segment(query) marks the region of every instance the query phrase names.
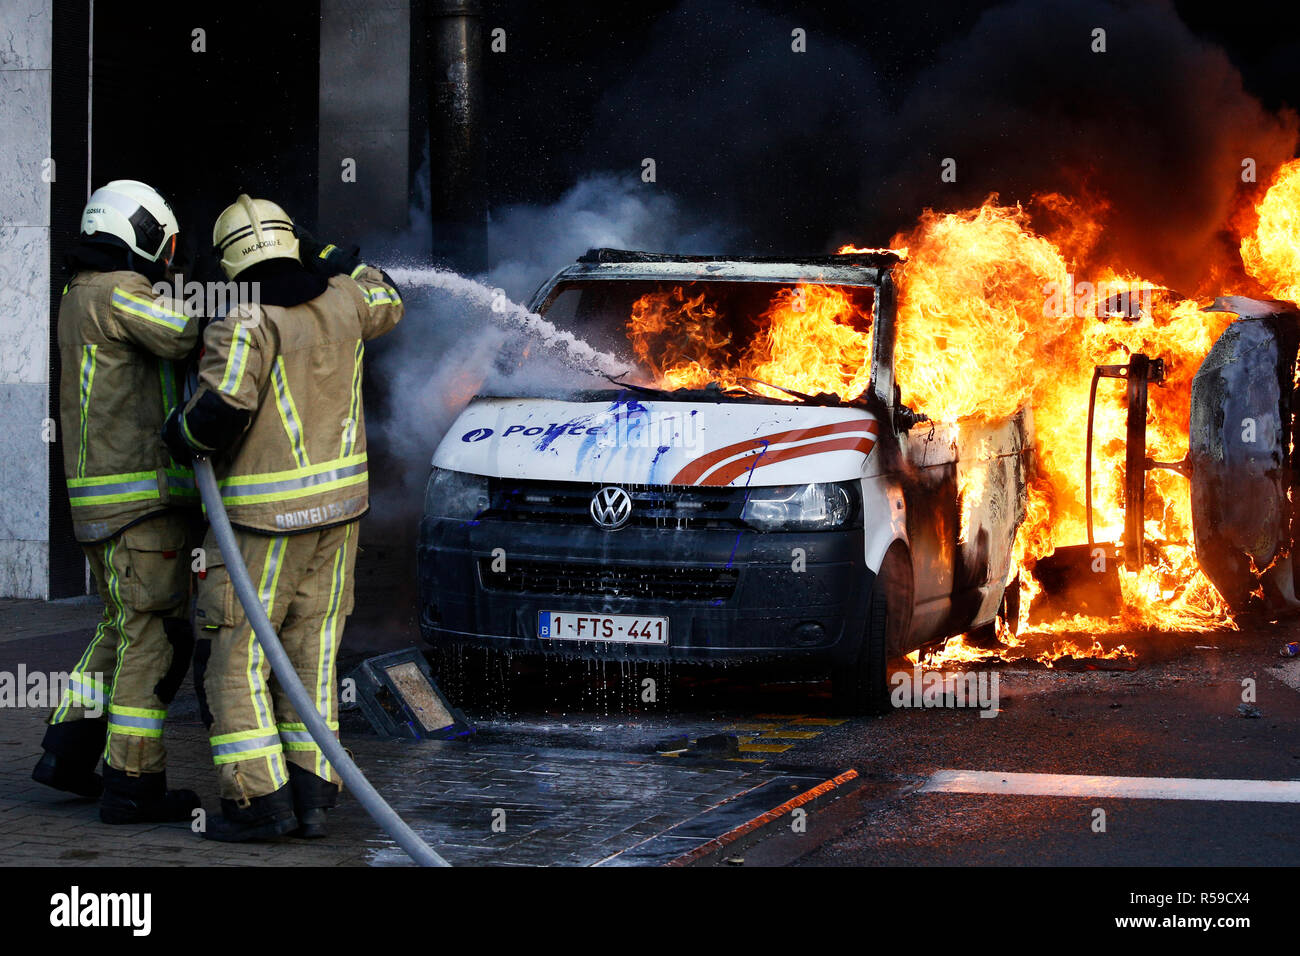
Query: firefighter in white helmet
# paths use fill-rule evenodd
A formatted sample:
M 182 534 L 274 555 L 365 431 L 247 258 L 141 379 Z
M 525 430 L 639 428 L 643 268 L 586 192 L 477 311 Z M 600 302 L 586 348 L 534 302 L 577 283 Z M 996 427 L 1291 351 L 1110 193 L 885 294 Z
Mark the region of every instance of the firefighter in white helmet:
M 61 434 L 74 533 L 83 548 L 105 606 L 104 617 L 71 674 L 67 690 L 51 716 L 34 780 L 87 797 L 101 796 L 100 819 L 113 824 L 188 820 L 199 802 L 194 792 L 166 790 L 163 721 L 190 659 L 194 639 L 189 621 L 190 545 L 197 515 L 195 482 L 187 463 L 172 462 L 157 432 L 178 401 L 177 381 L 180 364 L 197 345 L 197 319 L 187 317 L 178 303 L 155 295 L 152 286 L 167 277 L 177 251 L 178 219 L 162 196 L 144 183 L 118 179 L 93 192 L 84 210 L 78 243 L 68 262 L 74 274 L 64 289 L 57 320 L 61 365 Z M 104 777 L 95 772 L 103 754 Z
M 399 293 L 386 275 L 357 261 L 357 253 L 301 239 L 289 216 L 275 203 L 242 195 L 218 216 L 212 240 L 227 278 L 252 285 L 257 303 L 206 327 L 197 394 L 168 423 L 164 434 L 176 454 L 210 455 L 242 555 L 268 615 L 298 673 L 326 721 L 337 731 L 336 656 L 346 616 L 351 611 L 359 519 L 368 509 L 367 454 L 361 392 L 364 343 L 391 330 L 404 313 Z M 340 779 L 275 681 L 209 531 L 205 546 L 207 569 L 200 581 L 196 612 L 200 641 L 211 639 L 204 683 L 213 719 L 209 740 L 220 783 L 222 819 L 210 821 L 205 836 L 233 842 L 284 835 L 323 836 L 326 809 L 334 805 Z

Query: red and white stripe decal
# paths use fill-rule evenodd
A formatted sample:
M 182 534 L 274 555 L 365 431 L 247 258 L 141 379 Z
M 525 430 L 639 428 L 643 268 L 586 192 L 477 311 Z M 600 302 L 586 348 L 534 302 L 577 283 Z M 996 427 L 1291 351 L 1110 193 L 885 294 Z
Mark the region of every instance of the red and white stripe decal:
M 725 486 L 746 472 L 764 466 L 802 457 L 835 451 L 852 450 L 868 455 L 874 447 L 878 426 L 875 420 L 856 419 L 833 424 L 775 433 L 731 444 L 699 457 L 685 465 L 671 480 L 671 484 L 686 485 Z

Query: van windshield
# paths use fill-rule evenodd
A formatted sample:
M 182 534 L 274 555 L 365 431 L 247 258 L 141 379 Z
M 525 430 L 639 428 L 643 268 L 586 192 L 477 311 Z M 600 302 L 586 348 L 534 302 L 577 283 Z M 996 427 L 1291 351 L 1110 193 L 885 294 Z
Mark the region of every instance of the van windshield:
M 810 395 L 831 393 L 852 399 L 865 390 L 869 380 L 874 288 L 775 282 L 591 279 L 563 282 L 554 289 L 540 310 L 548 320 L 573 332 L 595 348 L 632 359 L 662 388 L 700 388 L 711 384 L 748 386 L 750 378 Z

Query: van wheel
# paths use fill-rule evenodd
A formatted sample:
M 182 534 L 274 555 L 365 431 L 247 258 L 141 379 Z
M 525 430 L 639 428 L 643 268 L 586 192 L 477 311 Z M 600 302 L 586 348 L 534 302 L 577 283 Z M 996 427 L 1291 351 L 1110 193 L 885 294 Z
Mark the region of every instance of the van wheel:
M 887 674 L 889 612 L 884 582 L 878 577 L 871 596 L 864 633 L 856 660 L 850 664 L 837 667 L 832 671 L 832 706 L 835 713 L 848 716 L 883 714 L 890 710 Z

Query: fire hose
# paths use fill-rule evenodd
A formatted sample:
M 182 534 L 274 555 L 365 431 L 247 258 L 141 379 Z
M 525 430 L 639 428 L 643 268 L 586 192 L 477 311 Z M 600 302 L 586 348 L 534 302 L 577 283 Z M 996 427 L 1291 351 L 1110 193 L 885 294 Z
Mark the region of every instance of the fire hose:
M 223 504 L 211 464 L 206 458 L 195 456 L 194 472 L 210 525 L 221 550 L 234 589 L 246 613 L 258 642 L 282 688 L 325 757 L 338 771 L 345 784 L 373 819 L 419 866 L 451 866 L 448 862 L 431 849 L 389 805 L 349 757 L 308 694 L 274 630 L 248 573 Z

